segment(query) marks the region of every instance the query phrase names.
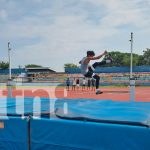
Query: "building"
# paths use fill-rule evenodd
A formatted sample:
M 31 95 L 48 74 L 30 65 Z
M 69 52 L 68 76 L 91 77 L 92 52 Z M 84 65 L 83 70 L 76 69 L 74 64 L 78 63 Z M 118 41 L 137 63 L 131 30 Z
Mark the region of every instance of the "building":
M 25 68 L 26 72 L 28 76 L 33 76 L 37 74 L 50 73 L 55 73 L 57 72 L 48 67 L 31 67 L 29 68 Z

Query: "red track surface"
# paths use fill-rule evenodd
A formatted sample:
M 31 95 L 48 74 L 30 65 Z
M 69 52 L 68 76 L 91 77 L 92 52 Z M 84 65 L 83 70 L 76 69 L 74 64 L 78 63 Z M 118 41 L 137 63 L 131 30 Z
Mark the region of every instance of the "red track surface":
M 101 89 L 104 93 L 96 96 L 95 91 L 89 90 L 83 90 L 80 88 L 79 90 L 71 91 L 73 90 L 68 91 L 64 90 L 66 89 L 62 87 L 55 87 L 57 88 L 51 87 L 44 87 L 40 86 L 42 87 L 19 87 L 12 90 L 12 93 L 13 97 L 37 97 L 56 98 L 83 98 L 103 100 L 110 100 L 125 101 L 129 101 L 130 99 L 130 89 L 127 87 L 102 87 Z M 146 102 L 150 102 L 150 87 L 136 87 L 135 90 L 135 100 L 137 101 Z M 8 93 L 7 89 L 3 88 L 0 88 L 0 97 L 6 97 Z
M 130 89 L 128 87 L 122 88 L 124 87 L 119 88 L 115 87 L 111 87 L 107 88 L 101 88 L 101 90 L 105 93 L 98 95 L 97 94 L 96 96 L 95 91 L 91 91 L 85 90 L 86 91 L 79 90 L 66 92 L 69 94 L 67 94 L 68 96 L 66 97 L 73 98 L 91 98 L 100 100 L 103 99 L 103 100 L 105 99 L 121 101 L 129 101 L 130 99 Z M 138 101 L 146 102 L 150 102 L 150 87 L 145 87 L 147 88 L 141 87 L 136 87 L 135 92 L 135 100 Z M 62 96 L 60 91 L 59 90 L 58 93 L 58 97 L 64 97 L 62 93 Z

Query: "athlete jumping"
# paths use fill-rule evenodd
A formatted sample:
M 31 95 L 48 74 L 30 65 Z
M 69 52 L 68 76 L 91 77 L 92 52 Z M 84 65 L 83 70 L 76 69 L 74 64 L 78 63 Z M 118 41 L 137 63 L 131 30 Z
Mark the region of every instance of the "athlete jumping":
M 96 56 L 95 55 L 94 51 L 87 51 L 87 56 L 82 59 L 79 63 L 81 64 L 80 69 L 81 67 L 81 72 L 84 76 L 85 77 L 90 78 L 94 78 L 96 81 L 96 85 L 95 83 L 96 89 L 96 94 L 102 94 L 103 92 L 99 90 L 99 82 L 100 78 L 96 73 L 95 75 L 94 70 L 97 68 L 95 67 L 100 67 L 100 66 L 105 64 L 110 63 L 112 62 L 112 58 L 108 55 L 107 51 L 103 51 L 105 52 L 101 54 L 102 55 Z M 91 60 L 97 60 L 101 58 L 101 57 L 105 56 L 106 56 L 106 59 L 100 62 L 96 62 L 92 65 L 90 66 L 89 64 Z

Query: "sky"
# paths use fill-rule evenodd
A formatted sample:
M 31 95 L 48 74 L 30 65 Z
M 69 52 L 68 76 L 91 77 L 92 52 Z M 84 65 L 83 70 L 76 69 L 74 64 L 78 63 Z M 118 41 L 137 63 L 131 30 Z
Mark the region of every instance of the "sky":
M 150 4 L 150 0 L 0 0 L 0 61 L 8 61 L 8 42 L 10 42 L 12 61 L 12 67 L 24 66 L 27 64 L 37 64 L 45 67 L 49 67 L 57 71 L 64 71 L 63 67 L 65 63 L 73 63 L 78 65 L 78 63 L 86 54 L 86 50 L 94 50 L 97 55 L 101 54 L 105 50 L 111 51 L 130 52 L 130 37 L 132 31 L 133 33 L 133 52 L 139 54 L 143 54 L 143 50 L 150 47 L 150 17 L 149 13 Z

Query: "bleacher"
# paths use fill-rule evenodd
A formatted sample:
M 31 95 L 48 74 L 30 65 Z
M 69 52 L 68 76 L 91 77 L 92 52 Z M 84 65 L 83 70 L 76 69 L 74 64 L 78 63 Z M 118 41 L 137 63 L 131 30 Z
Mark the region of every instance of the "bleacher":
M 130 72 L 130 67 L 117 67 L 113 66 L 115 67 L 100 67 L 95 70 L 95 73 L 126 73 Z M 133 72 L 150 72 L 150 66 L 134 66 L 133 68 Z M 80 68 L 65 68 L 65 72 L 69 74 L 72 74 L 81 73 L 81 72 Z
M 9 75 L 9 69 L 0 69 L 0 83 L 6 83 L 8 81 Z M 12 79 L 16 78 L 16 76 L 20 75 L 22 73 L 26 73 L 26 70 L 21 68 L 13 68 L 12 70 L 11 68 Z
M 130 73 L 130 68 L 128 67 L 101 67 L 95 70 L 95 72 L 100 75 L 101 81 L 100 79 L 101 85 L 125 85 L 129 85 Z M 40 83 L 58 83 L 65 84 L 65 81 L 68 76 L 72 81 L 74 78 L 78 78 L 82 81 L 83 76 L 80 72 L 80 68 L 66 68 L 64 73 L 59 73 L 55 72 L 51 73 L 46 72 L 44 73 L 37 73 L 32 76 L 28 77 L 30 76 L 24 77 L 27 78 L 29 82 Z M 150 66 L 135 66 L 137 67 L 133 67 L 133 76 L 134 76 L 136 81 L 136 85 L 150 85 Z M 0 83 L 6 83 L 9 77 L 9 70 L 7 69 L 0 69 Z M 13 69 L 11 70 L 12 74 L 12 79 L 13 79 L 17 82 L 19 82 L 23 80 L 24 79 L 18 80 L 17 79 L 18 75 L 22 73 L 27 73 L 25 69 L 21 69 L 17 68 L 19 69 Z
M 100 67 L 95 70 L 95 73 L 99 74 L 99 75 L 101 78 L 101 85 L 117 85 L 115 84 L 129 85 L 130 75 L 130 67 Z M 150 66 L 134 66 L 133 69 L 133 77 L 135 77 L 136 83 L 136 85 L 146 85 L 150 86 Z M 65 68 L 65 72 L 68 73 L 71 77 L 73 76 L 80 77 L 81 73 L 81 72 L 80 68 Z
M 13 68 L 15 69 L 11 69 L 11 73 L 13 74 L 17 74 L 26 73 L 26 70 L 21 68 Z M 0 75 L 5 75 L 9 74 L 9 69 L 0 69 Z

